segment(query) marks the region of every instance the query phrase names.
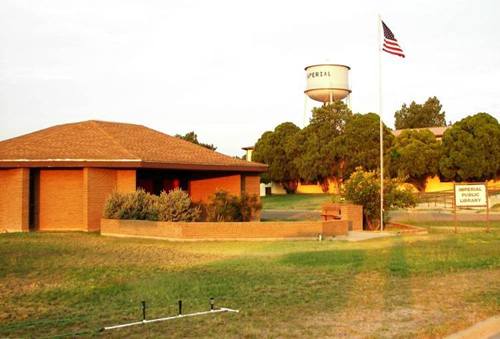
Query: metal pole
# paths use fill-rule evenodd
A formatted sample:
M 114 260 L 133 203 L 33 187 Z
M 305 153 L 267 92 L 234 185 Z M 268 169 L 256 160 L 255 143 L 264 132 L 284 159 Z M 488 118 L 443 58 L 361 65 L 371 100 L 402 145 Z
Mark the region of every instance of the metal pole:
M 382 109 L 382 72 L 381 47 L 381 17 L 379 14 L 377 23 L 378 29 L 378 47 L 377 45 L 378 53 L 379 75 L 379 131 L 380 153 L 380 230 L 383 231 L 384 230 L 383 215 L 384 197 L 383 199 L 384 189 L 384 173 L 383 150 L 383 132 Z
M 490 232 L 490 226 L 489 209 L 489 198 L 488 191 L 487 182 L 485 182 L 486 198 L 486 217 L 487 225 L 486 232 Z

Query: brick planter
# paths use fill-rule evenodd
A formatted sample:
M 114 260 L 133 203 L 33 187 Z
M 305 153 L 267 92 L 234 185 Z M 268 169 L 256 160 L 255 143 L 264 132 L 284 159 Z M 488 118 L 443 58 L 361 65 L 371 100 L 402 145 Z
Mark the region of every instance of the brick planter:
M 340 204 L 341 214 L 341 220 L 347 220 L 352 221 L 352 230 L 357 231 L 363 231 L 363 205 L 359 205 L 344 203 Z
M 333 210 L 339 210 L 340 212 L 339 216 L 341 220 L 349 221 L 351 224 L 349 230 L 356 231 L 363 231 L 363 209 L 362 205 L 358 205 L 349 203 L 325 203 L 322 207 L 322 214 L 328 214 L 327 211 L 328 209 Z
M 350 221 L 344 220 L 322 221 L 276 222 L 164 222 L 133 220 L 101 219 L 101 234 L 106 236 L 152 238 L 172 240 L 241 240 L 306 238 L 317 237 L 320 233 L 325 237 L 347 234 Z

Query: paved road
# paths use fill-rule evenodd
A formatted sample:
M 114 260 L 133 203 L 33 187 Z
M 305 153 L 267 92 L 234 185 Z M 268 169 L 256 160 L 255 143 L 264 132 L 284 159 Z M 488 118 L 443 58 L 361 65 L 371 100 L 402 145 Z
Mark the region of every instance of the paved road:
M 261 217 L 262 220 L 291 220 L 289 221 L 296 220 L 321 220 L 321 211 L 301 210 L 262 210 Z
M 410 220 L 427 221 L 453 221 L 454 217 L 452 213 L 444 211 L 427 211 L 418 209 L 410 212 L 404 211 L 390 211 L 391 221 L 398 221 L 402 222 Z M 301 210 L 263 210 L 261 216 L 263 220 L 321 220 L 321 211 Z M 457 219 L 463 221 L 482 221 L 486 220 L 486 213 L 477 213 L 473 210 L 468 211 L 459 211 Z M 490 220 L 500 220 L 500 212 L 490 212 Z

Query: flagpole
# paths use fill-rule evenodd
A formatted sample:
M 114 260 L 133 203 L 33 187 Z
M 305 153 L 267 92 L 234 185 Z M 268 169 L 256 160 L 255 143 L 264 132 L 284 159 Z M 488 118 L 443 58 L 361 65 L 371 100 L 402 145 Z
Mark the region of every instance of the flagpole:
M 378 68 L 379 76 L 379 111 L 379 132 L 380 154 L 380 230 L 383 231 L 384 230 L 383 215 L 383 210 L 384 200 L 383 196 L 384 190 L 384 173 L 383 150 L 383 132 L 382 109 L 382 70 L 381 45 L 382 47 L 381 38 L 382 33 L 381 30 L 381 24 L 382 20 L 380 15 L 378 15 L 378 47 L 377 45 L 378 53 L 378 62 L 379 70 Z

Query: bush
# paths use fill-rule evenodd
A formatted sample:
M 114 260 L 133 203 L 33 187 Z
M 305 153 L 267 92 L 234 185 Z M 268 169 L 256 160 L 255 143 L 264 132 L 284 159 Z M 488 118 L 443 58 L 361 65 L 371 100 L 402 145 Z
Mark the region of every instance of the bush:
M 197 206 L 194 206 L 188 194 L 180 189 L 174 189 L 167 193 L 163 191 L 158 198 L 158 216 L 160 221 L 171 221 L 175 222 L 180 221 L 196 221 L 200 218 L 201 212 L 201 208 Z
M 351 175 L 349 179 L 345 182 L 344 189 L 344 193 L 345 199 L 363 206 L 363 213 L 367 228 L 371 230 L 375 229 L 379 227 L 380 205 L 380 177 L 377 172 L 369 171 L 364 171 L 360 166 Z M 416 197 L 409 189 L 405 188 L 401 189 L 400 186 L 403 180 L 393 179 L 386 179 L 384 182 L 384 211 L 388 211 L 393 208 L 403 208 L 416 206 Z
M 142 189 L 129 193 L 125 193 L 113 192 L 106 202 L 104 213 L 104 217 L 112 219 L 123 219 L 146 220 L 158 220 L 158 216 L 157 197 L 146 192 Z
M 234 196 L 225 191 L 221 190 L 216 192 L 210 199 L 209 203 L 206 207 L 207 220 L 210 221 L 226 222 L 233 221 L 249 221 L 260 211 L 262 207 L 257 196 L 253 195 L 251 196 L 245 193 L 242 193 L 241 197 Z
M 244 192 L 240 196 L 240 207 L 241 221 L 249 221 L 253 219 L 256 215 L 262 208 L 262 204 L 261 204 L 257 195 L 250 195 Z
M 214 193 L 214 195 L 210 197 L 210 203 L 206 207 L 207 218 L 209 222 L 210 221 L 226 222 L 231 221 L 239 221 L 241 218 L 240 208 L 239 205 L 238 198 L 229 194 L 228 192 L 220 190 Z
M 106 202 L 104 213 L 104 218 L 115 219 L 148 220 L 153 221 L 195 221 L 200 217 L 201 208 L 193 206 L 188 194 L 178 189 L 167 192 L 162 192 L 160 196 L 152 195 L 141 189 L 131 193 L 125 193 L 113 192 Z

